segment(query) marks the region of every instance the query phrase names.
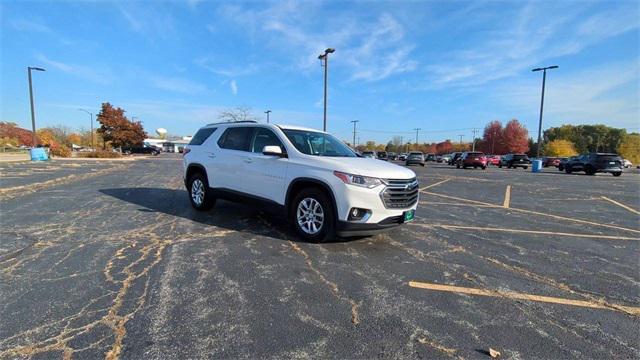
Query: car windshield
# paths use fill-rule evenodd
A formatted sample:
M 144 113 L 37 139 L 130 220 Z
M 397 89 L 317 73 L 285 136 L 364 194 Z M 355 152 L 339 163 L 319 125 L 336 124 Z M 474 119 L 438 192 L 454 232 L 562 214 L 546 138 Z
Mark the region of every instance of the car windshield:
M 336 138 L 329 134 L 319 132 L 303 130 L 295 130 L 287 129 L 282 131 L 295 147 L 298 150 L 304 154 L 317 156 L 338 157 L 357 157 L 356 153 L 345 144 Z

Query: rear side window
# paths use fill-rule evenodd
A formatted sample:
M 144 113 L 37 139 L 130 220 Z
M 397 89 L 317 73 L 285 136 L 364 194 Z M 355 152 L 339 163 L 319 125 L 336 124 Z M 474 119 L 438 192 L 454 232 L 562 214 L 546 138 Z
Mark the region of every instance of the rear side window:
M 251 127 L 232 127 L 225 130 L 225 131 L 218 141 L 219 146 L 224 149 L 236 150 L 245 151 L 249 151 L 251 139 L 252 134 L 254 129 Z
M 198 130 L 189 143 L 189 145 L 200 145 L 214 132 L 218 128 L 203 128 L 199 130 Z

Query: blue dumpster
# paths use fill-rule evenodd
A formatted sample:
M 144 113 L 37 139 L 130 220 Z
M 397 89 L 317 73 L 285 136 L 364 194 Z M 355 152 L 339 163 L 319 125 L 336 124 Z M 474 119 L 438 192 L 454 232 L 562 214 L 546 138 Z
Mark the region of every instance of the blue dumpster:
M 46 153 L 45 148 L 31 148 L 30 151 L 31 160 L 34 161 L 41 161 L 48 160 L 47 151 Z
M 537 173 L 537 172 L 541 172 L 543 167 L 542 164 L 542 160 L 533 160 L 532 163 L 532 172 Z

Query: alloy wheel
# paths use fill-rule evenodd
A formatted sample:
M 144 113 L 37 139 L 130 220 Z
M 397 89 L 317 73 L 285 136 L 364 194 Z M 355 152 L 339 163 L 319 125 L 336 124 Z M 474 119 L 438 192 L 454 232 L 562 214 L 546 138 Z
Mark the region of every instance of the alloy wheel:
M 310 235 L 314 235 L 320 232 L 324 223 L 324 211 L 321 204 L 315 198 L 305 198 L 299 202 L 296 213 L 297 223 L 301 230 Z

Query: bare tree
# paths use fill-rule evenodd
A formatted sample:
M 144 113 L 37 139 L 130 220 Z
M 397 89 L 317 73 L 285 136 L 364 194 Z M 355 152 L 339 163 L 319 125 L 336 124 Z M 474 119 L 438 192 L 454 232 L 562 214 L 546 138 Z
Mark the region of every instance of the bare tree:
M 245 106 L 238 106 L 231 109 L 224 110 L 219 113 L 218 118 L 222 121 L 228 122 L 249 121 L 257 121 L 257 117 L 252 113 L 252 108 Z

